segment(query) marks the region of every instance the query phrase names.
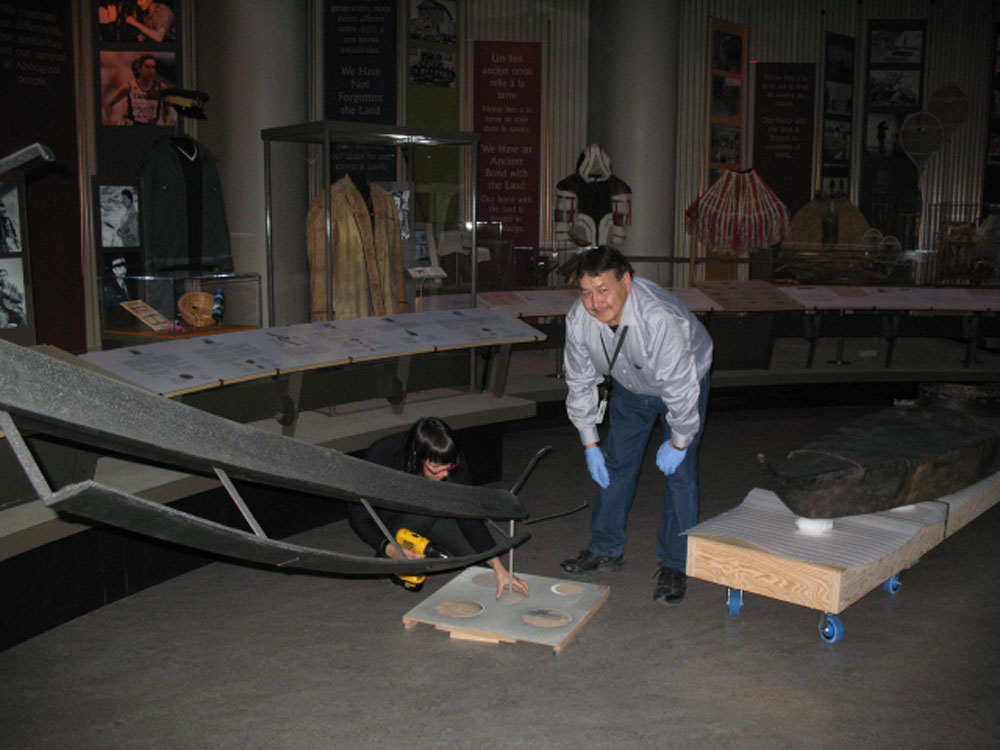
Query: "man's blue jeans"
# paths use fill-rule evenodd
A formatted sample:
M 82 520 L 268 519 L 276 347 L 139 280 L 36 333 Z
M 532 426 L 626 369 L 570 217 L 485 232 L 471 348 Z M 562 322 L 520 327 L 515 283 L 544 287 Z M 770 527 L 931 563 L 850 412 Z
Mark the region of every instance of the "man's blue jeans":
M 626 522 L 634 497 L 647 443 L 655 422 L 662 420 L 665 427 L 666 406 L 659 396 L 636 395 L 616 383 L 609 402 L 609 426 L 607 435 L 601 444 L 611 482 L 607 488 L 599 488 L 592 511 L 590 551 L 598 555 L 615 556 L 623 554 L 626 542 Z M 683 571 L 686 566 L 687 539 L 680 534 L 697 523 L 699 504 L 697 452 L 706 417 L 710 381 L 707 374 L 700 383 L 699 411 L 701 428 L 688 448 L 684 459 L 675 472 L 666 478 L 662 515 L 656 549 L 660 567 L 676 567 Z

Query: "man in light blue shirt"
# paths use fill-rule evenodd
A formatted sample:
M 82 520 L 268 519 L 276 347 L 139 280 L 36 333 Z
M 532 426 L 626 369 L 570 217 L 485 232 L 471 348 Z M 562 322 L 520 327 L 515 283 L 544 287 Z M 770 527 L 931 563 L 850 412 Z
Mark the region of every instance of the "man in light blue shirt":
M 631 265 L 616 248 L 601 245 L 580 255 L 577 277 L 581 295 L 567 314 L 564 358 L 567 387 L 567 414 L 579 432 L 589 472 L 599 488 L 592 511 L 590 544 L 576 556 L 561 562 L 565 573 L 584 576 L 596 570 L 619 570 L 623 567 L 627 516 L 633 500 L 647 441 L 656 421 L 664 420 L 665 438 L 657 450 L 656 465 L 667 477 L 657 548 L 659 571 L 653 599 L 668 604 L 679 604 L 686 592 L 686 538 L 680 534 L 697 522 L 699 502 L 697 468 L 697 449 L 706 415 L 713 344 L 705 328 L 677 297 L 649 280 L 634 277 Z M 599 445 L 598 425 L 602 422 L 606 406 L 610 421 L 603 447 Z

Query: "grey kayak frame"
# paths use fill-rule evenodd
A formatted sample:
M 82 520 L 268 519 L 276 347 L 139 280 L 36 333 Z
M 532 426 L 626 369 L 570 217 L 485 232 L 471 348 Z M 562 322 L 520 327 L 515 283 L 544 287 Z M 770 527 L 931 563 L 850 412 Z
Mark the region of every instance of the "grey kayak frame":
M 84 367 L 0 339 L 0 426 L 39 499 L 57 512 L 229 557 L 281 568 L 340 574 L 416 574 L 461 567 L 502 554 L 530 537 L 525 532 L 502 540 L 494 548 L 471 556 L 403 561 L 350 554 L 292 544 L 268 538 L 238 493 L 233 479 L 344 501 L 366 502 L 376 507 L 428 515 L 508 521 L 526 519 L 527 511 L 514 493 L 505 490 L 435 482 L 367 462 L 342 453 L 218 417 Z M 254 533 L 196 516 L 89 479 L 52 489 L 20 432 L 30 431 L 93 448 L 103 453 L 219 478 Z

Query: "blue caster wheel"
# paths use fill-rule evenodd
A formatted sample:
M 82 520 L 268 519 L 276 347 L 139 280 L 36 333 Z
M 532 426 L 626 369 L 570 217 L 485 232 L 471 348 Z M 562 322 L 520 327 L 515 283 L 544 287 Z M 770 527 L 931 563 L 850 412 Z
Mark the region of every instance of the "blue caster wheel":
M 729 588 L 727 590 L 727 605 L 730 615 L 734 617 L 738 616 L 743 603 L 743 594 L 742 590 Z
M 883 588 L 885 592 L 891 595 L 897 593 L 901 585 L 901 582 L 898 575 L 894 575 L 883 583 Z
M 824 614 L 820 621 L 819 630 L 822 639 L 828 643 L 835 643 L 841 640 L 844 636 L 844 627 L 841 621 L 836 615 L 828 614 Z

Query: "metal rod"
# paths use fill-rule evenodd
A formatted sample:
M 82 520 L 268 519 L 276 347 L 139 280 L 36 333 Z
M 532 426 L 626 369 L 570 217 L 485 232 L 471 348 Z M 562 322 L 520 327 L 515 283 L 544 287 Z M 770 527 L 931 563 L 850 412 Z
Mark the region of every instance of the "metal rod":
M 238 491 L 224 470 L 216 467 L 213 467 L 216 474 L 226 489 L 228 493 L 253 531 L 257 536 L 267 539 L 267 536 L 240 495 Z
M 264 140 L 264 147 L 265 212 L 265 241 L 267 284 L 267 301 L 268 317 L 264 324 L 271 326 L 276 326 L 275 317 L 274 253 L 272 224 L 273 214 L 273 207 L 271 191 L 271 145 L 269 140 Z
M 511 494 L 517 495 L 517 494 L 540 459 L 553 450 L 552 445 L 547 445 L 540 449 L 531 459 L 511 490 Z
M 525 521 L 525 525 L 546 521 L 572 514 L 584 509 L 588 506 L 589 502 L 585 499 L 581 504 L 568 510 L 558 512 L 545 516 L 537 518 L 533 518 Z
M 41 500 L 52 495 L 52 491 L 34 457 L 8 412 L 0 410 L 0 428 L 5 433 L 8 443 L 12 448 L 28 479 Z
M 514 577 L 514 549 L 512 546 L 509 551 L 509 559 L 508 563 L 509 575 L 507 588 L 510 593 L 512 590 L 512 584 Z M 512 518 L 510 521 L 510 537 L 513 538 L 515 534 L 515 522 Z
M 399 554 L 399 560 L 407 560 L 406 556 L 398 542 L 387 528 L 370 503 L 365 498 L 358 498 L 388 541 L 392 544 Z

